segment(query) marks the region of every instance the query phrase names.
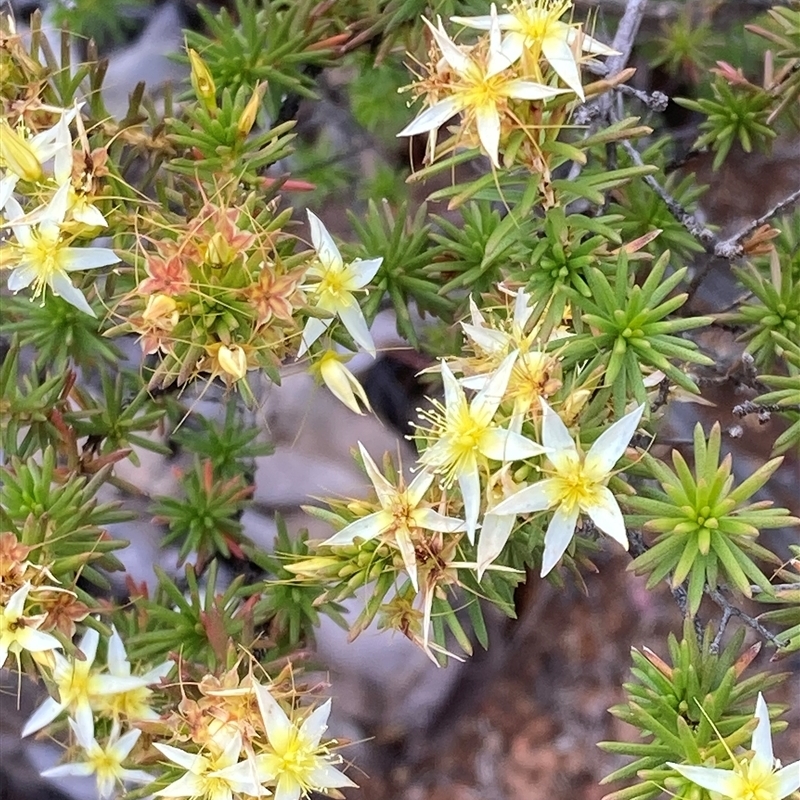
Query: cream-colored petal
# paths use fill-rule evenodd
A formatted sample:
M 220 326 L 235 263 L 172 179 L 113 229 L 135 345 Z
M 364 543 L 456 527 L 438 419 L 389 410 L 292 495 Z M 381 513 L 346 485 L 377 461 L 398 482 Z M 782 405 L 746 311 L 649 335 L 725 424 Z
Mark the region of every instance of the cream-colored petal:
M 478 137 L 485 152 L 495 167 L 499 167 L 499 144 L 501 128 L 500 116 L 496 105 L 483 105 L 475 109 L 475 117 Z
M 486 425 L 490 422 L 503 399 L 518 355 L 518 351 L 514 351 L 505 357 L 484 388 L 475 397 L 472 401 L 470 408 L 476 418 L 480 418 Z
M 451 412 L 460 407 L 466 405 L 466 398 L 462 389 L 449 366 L 443 358 L 441 361 L 441 371 L 444 393 L 446 409 Z
M 556 73 L 575 93 L 581 100 L 585 99 L 579 71 L 572 51 L 564 36 L 558 34 L 545 37 L 541 44 L 543 55 Z
M 540 577 L 545 577 L 560 561 L 572 539 L 579 514 L 578 507 L 568 511 L 562 503 L 556 510 L 545 533 L 544 548 Z
M 359 440 L 358 444 L 363 463 L 368 476 L 375 490 L 381 505 L 385 508 L 391 505 L 397 495 L 397 491 L 396 487 L 392 485 L 380 471 L 372 458 L 361 442 Z
M 307 322 L 302 335 L 302 340 L 300 348 L 298 352 L 297 358 L 301 358 L 308 350 L 327 329 L 332 322 L 332 318 L 322 319 L 315 317 L 310 317 Z
M 582 51 L 592 54 L 605 56 L 620 55 L 618 51 L 593 38 L 582 32 L 581 35 L 581 47 Z M 578 30 L 571 26 L 567 26 L 569 29 L 567 36 L 567 41 L 571 46 L 578 37 Z
M 536 456 L 546 452 L 542 446 L 522 435 L 509 430 L 498 428 L 492 428 L 485 431 L 480 438 L 479 448 L 482 455 L 495 460 L 503 462 L 516 461 Z
M 54 295 L 59 296 L 71 305 L 90 316 L 95 317 L 97 316 L 89 304 L 82 292 L 76 288 L 65 274 L 61 273 L 55 273 L 51 279 L 51 285 Z
M 368 541 L 389 530 L 393 523 L 393 517 L 389 511 L 383 510 L 358 519 L 351 523 L 328 539 L 323 543 L 328 546 L 347 545 L 352 544 L 357 538 Z
M 120 259 L 113 250 L 102 248 L 80 248 L 66 247 L 60 249 L 58 254 L 59 266 L 68 272 L 93 269 L 118 263 Z
M 343 298 L 337 312 L 343 324 L 355 342 L 367 352 L 374 357 L 376 353 L 374 342 L 359 304 L 352 295 Z
M 603 486 L 597 489 L 601 500 L 596 504 L 585 506 L 584 510 L 599 529 L 611 537 L 627 550 L 629 546 L 623 515 L 613 494 L 607 487 Z
M 741 779 L 733 770 L 727 770 L 688 765 L 680 765 L 668 762 L 667 765 L 678 772 L 684 777 L 701 787 L 713 792 L 717 792 L 727 798 L 733 798 L 741 784 Z
M 505 333 L 501 331 L 462 322 L 462 328 L 467 336 L 472 340 L 475 345 L 486 353 L 494 355 L 500 355 L 506 352 L 511 338 Z
M 331 236 L 319 218 L 309 210 L 307 212 L 312 240 L 312 243 L 321 263 L 327 267 L 342 268 L 343 262 L 339 250 Z
M 752 736 L 751 747 L 754 752 L 752 766 L 765 772 L 771 772 L 774 767 L 774 759 L 768 707 L 762 695 L 759 691 L 756 704 L 755 713 L 758 722 Z
M 559 501 L 557 492 L 558 480 L 550 478 L 535 483 L 516 492 L 493 507 L 490 513 L 498 515 L 514 515 L 532 513 L 545 510 L 549 508 Z
M 407 573 L 410 579 L 415 592 L 419 592 L 416 554 L 415 547 L 409 536 L 407 531 L 401 530 L 397 530 L 395 537 L 395 542 L 400 553 Z
M 260 711 L 269 742 L 278 755 L 283 754 L 292 733 L 293 727 L 291 722 L 286 714 L 272 695 L 268 688 L 260 684 L 254 684 L 255 690 Z
M 399 137 L 408 137 L 438 129 L 463 108 L 463 99 L 452 97 L 438 102 L 424 110 L 408 125 L 395 136 Z
M 540 403 L 542 410 L 542 442 L 544 446 L 552 451 L 551 455 L 564 451 L 576 452 L 576 446 L 566 426 L 557 413 L 544 399 L 540 397 Z
M 503 88 L 503 94 L 508 97 L 517 99 L 534 100 L 546 99 L 557 95 L 566 93 L 569 90 L 548 86 L 527 80 L 519 79 L 507 83 Z
M 797 761 L 777 771 L 775 775 L 776 800 L 783 800 L 788 797 L 793 793 L 800 789 L 800 761 Z
M 413 510 L 410 515 L 413 522 L 417 527 L 438 532 L 453 533 L 465 531 L 465 521 L 444 515 L 431 508 L 419 508 Z
M 356 787 L 357 785 L 349 778 L 343 774 L 332 765 L 325 763 L 321 763 L 314 767 L 309 774 L 309 779 L 314 786 L 324 790 L 334 788 Z
M 326 702 L 317 707 L 305 720 L 300 727 L 300 737 L 306 741 L 311 749 L 315 749 L 318 747 L 323 734 L 327 728 L 327 724 L 331 709 L 331 701 L 329 698 Z
M 458 476 L 458 481 L 464 505 L 465 525 L 469 542 L 474 544 L 475 532 L 480 511 L 481 497 L 479 474 L 477 464 L 473 457 Z
M 477 568 L 478 580 L 481 580 L 486 569 L 502 551 L 513 529 L 516 517 L 514 514 L 499 515 L 491 512 L 484 515 L 478 541 L 477 554 Z
M 414 509 L 422 501 L 434 479 L 434 474 L 424 469 L 420 469 L 406 490 L 409 506 Z
M 596 439 L 586 456 L 585 463 L 586 470 L 596 476 L 607 475 L 613 468 L 628 446 L 640 422 L 645 406 L 643 404 L 613 424 Z
M 357 260 L 351 263 L 349 267 L 354 276 L 352 283 L 352 289 L 361 289 L 368 285 L 375 277 L 383 261 L 383 257 L 361 260 Z
M 437 17 L 438 27 L 435 27 L 430 21 L 423 17 L 423 21 L 428 27 L 442 54 L 442 56 L 451 68 L 458 73 L 462 74 L 468 70 L 472 62 L 469 58 L 449 37 L 443 27 L 441 19 Z

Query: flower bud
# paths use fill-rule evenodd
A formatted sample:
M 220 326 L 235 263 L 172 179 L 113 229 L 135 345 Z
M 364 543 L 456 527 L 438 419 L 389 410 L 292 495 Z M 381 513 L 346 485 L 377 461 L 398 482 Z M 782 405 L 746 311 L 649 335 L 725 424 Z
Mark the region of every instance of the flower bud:
M 177 324 L 178 318 L 177 303 L 172 297 L 162 294 L 155 294 L 148 298 L 147 305 L 142 315 L 142 319 L 147 322 L 168 321 L 172 327 Z
M 211 113 L 217 111 L 216 96 L 216 88 L 214 80 L 207 66 L 198 53 L 194 49 L 189 49 L 188 52 L 191 68 L 191 82 L 197 96 Z
M 261 83 L 256 88 L 246 106 L 237 124 L 237 132 L 242 139 L 249 134 L 256 120 L 266 86 L 266 83 Z
M 359 405 L 359 400 L 366 409 L 371 411 L 371 407 L 363 387 L 355 377 L 342 362 L 342 358 L 332 351 L 326 351 L 316 366 L 323 381 L 334 395 L 338 399 L 354 412 L 360 415 L 364 413 Z
M 3 120 L 0 124 L 0 161 L 10 172 L 27 181 L 36 182 L 40 181 L 43 176 L 42 165 L 34 151 L 26 141 Z
M 244 377 L 247 371 L 247 357 L 245 351 L 240 347 L 234 345 L 230 347 L 222 345 L 219 349 L 217 356 L 219 366 L 222 371 L 237 381 Z
M 211 236 L 206 249 L 205 260 L 212 268 L 218 268 L 226 266 L 232 261 L 234 254 L 226 238 L 221 232 L 218 231 Z

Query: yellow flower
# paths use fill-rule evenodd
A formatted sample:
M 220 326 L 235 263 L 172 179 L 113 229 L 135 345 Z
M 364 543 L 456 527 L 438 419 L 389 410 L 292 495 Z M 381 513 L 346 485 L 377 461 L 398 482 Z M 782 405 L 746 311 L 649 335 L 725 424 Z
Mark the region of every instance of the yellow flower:
M 542 441 L 548 451 L 547 457 L 553 466 L 552 476 L 520 490 L 504 500 L 492 509 L 492 513 L 498 515 L 525 514 L 557 507 L 546 533 L 541 575 L 545 577 L 560 560 L 572 539 L 580 512 L 587 513 L 597 527 L 617 541 L 627 550 L 628 542 L 623 516 L 615 498 L 606 485 L 612 473 L 612 469 L 624 452 L 635 432 L 644 410 L 644 404 L 618 420 L 596 440 L 585 457 L 579 450 L 559 416 L 544 400 L 540 399 L 543 412 Z
M 334 767 L 342 760 L 330 754 L 325 746 L 319 743 L 327 727 L 327 721 L 331 707 L 330 699 L 309 714 L 299 726 L 289 718 L 265 685 L 255 684 L 255 689 L 265 731 L 269 744 L 269 749 L 256 757 L 260 783 L 275 785 L 274 800 L 296 800 L 312 791 L 324 792 L 331 789 L 357 786 L 351 780 Z
M 129 755 L 141 735 L 141 730 L 131 730 L 121 736 L 121 726 L 115 721 L 105 746 L 101 746 L 96 739 L 93 728 L 90 733 L 82 731 L 70 718 L 69 723 L 84 754 L 86 760 L 60 765 L 42 772 L 43 777 L 52 778 L 66 776 L 84 776 L 95 775 L 100 799 L 109 800 L 115 795 L 117 786 L 126 782 L 141 783 L 150 783 L 154 777 L 142 770 L 125 769 L 121 764 Z
M 364 288 L 375 276 L 383 260 L 378 258 L 345 263 L 330 234 L 316 215 L 309 211 L 308 215 L 313 245 L 317 255 L 317 262 L 308 268 L 307 274 L 319 281 L 307 287 L 310 295 L 316 299 L 315 307 L 328 314 L 338 316 L 356 343 L 369 353 L 375 356 L 375 346 L 360 307 L 352 293 Z M 303 332 L 298 358 L 302 356 L 332 323 L 332 316 L 324 319 L 309 317 Z
M 359 402 L 368 410 L 372 410 L 366 394 L 362 386 L 355 376 L 349 371 L 343 362 L 347 359 L 328 349 L 314 366 L 314 370 L 319 372 L 320 377 L 336 398 L 358 415 L 363 415 Z
M 257 775 L 256 765 L 252 759 L 239 760 L 242 748 L 242 737 L 238 731 L 225 737 L 226 741 L 224 748 L 217 752 L 215 748 L 205 754 L 199 753 L 190 753 L 172 746 L 154 742 L 153 746 L 161 752 L 165 757 L 185 770 L 184 775 L 164 788 L 154 793 L 155 797 L 183 798 L 203 798 L 203 800 L 236 800 L 243 795 L 258 797 L 262 795 Z
M 23 728 L 22 735 L 24 737 L 41 729 L 57 718 L 62 711 L 68 710 L 85 740 L 93 736 L 93 706 L 100 698 L 112 694 L 134 690 L 147 685 L 147 678 L 106 675 L 93 668 L 99 642 L 99 633 L 93 629 L 87 629 L 78 646 L 85 660 L 74 658 L 68 660 L 58 653 L 53 654 L 55 661 L 52 678 L 58 693 L 58 700 L 49 697 L 34 713 Z
M 383 476 L 363 445 L 359 441 L 359 448 L 367 474 L 376 492 L 382 510 L 356 520 L 323 543 L 330 546 L 352 544 L 357 538 L 368 541 L 378 536 L 391 536 L 402 557 L 414 589 L 418 592 L 417 569 L 414 536 L 418 528 L 447 533 L 464 532 L 466 524 L 462 520 L 444 516 L 432 508 L 420 505 L 434 478 L 433 474 L 425 470 L 419 472 L 408 487 L 402 486 L 396 487 Z
M 221 370 L 235 381 L 239 380 L 245 376 L 247 371 L 247 356 L 245 352 L 241 347 L 234 345 L 230 346 L 222 345 L 217 352 L 217 359 Z
M 523 58 L 523 72 L 539 80 L 544 80 L 538 62 L 543 56 L 554 71 L 580 99 L 585 100 L 577 61 L 572 47 L 578 40 L 583 51 L 598 55 L 614 55 L 618 52 L 581 32 L 580 26 L 563 22 L 561 18 L 572 6 L 571 0 L 521 0 L 510 5 L 507 13 L 496 17 L 496 24 L 507 33 L 502 43 L 501 51 L 511 65 Z M 453 17 L 452 21 L 481 30 L 491 30 L 494 23 L 494 16 L 475 17 Z
M 51 634 L 37 630 L 47 615 L 28 616 L 24 614 L 26 600 L 32 587 L 30 583 L 26 583 L 15 591 L 4 605 L 0 607 L 0 669 L 4 666 L 9 653 L 15 654 L 18 660 L 22 649 L 34 653 L 41 653 L 61 648 L 60 642 Z
M 502 51 L 498 18 L 493 3 L 489 26 L 490 38 L 488 53 L 483 57 L 467 53 L 450 39 L 438 18 L 438 28 L 423 18 L 453 75 L 452 81 L 436 92 L 436 100 L 397 135 L 410 136 L 435 130 L 457 113 L 464 113 L 464 124 L 467 129 L 474 127 L 482 147 L 495 166 L 499 166 L 499 146 L 501 131 L 501 120 L 509 99 L 540 100 L 560 94 L 562 90 L 518 78 L 514 72 L 507 70 L 513 63 Z M 439 101 L 438 95 L 445 90 L 449 95 Z
M 14 198 L 9 198 L 6 207 L 16 242 L 0 244 L 0 269 L 14 269 L 7 282 L 8 288 L 14 293 L 33 284 L 34 298 L 43 294 L 46 287 L 72 305 L 91 316 L 96 316 L 83 294 L 71 283 L 69 272 L 99 268 L 116 263 L 120 260 L 112 250 L 103 248 L 81 247 L 70 247 L 68 238 L 63 237 L 62 227 L 67 210 L 69 184 L 62 184 L 45 208 L 36 213 L 35 220 L 22 221 L 23 210 Z
M 693 783 L 717 795 L 732 800 L 783 800 L 800 788 L 800 760 L 782 768 L 773 755 L 768 707 L 759 692 L 755 714 L 758 721 L 752 737 L 751 748 L 753 752 L 752 758 L 737 758 L 728 750 L 735 766 L 730 770 L 690 765 L 666 764 Z
M 462 495 L 468 538 L 473 542 L 478 519 L 481 499 L 479 465 L 489 459 L 503 463 L 527 458 L 545 453 L 545 448 L 514 431 L 504 429 L 494 423 L 494 416 L 503 399 L 517 356 L 515 352 L 507 356 L 479 393 L 468 403 L 462 388 L 446 363 L 442 361 L 442 374 L 445 396 L 445 406 L 432 414 L 433 427 L 427 434 L 434 442 L 420 457 L 421 463 L 444 476 L 447 483 L 458 482 Z

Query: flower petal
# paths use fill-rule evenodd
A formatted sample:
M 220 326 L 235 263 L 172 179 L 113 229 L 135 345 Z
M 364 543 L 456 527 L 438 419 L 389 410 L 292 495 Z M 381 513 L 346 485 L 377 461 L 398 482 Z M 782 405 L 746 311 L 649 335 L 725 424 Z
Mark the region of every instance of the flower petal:
M 754 754 L 752 765 L 765 774 L 772 771 L 774 767 L 774 760 L 768 707 L 760 691 L 756 703 L 755 716 L 758 722 L 752 736 L 751 744 Z
M 300 727 L 300 734 L 305 740 L 311 749 L 316 749 L 318 746 L 323 734 L 327 728 L 327 724 L 331 709 L 331 701 L 330 699 L 315 709 L 303 722 Z
M 600 495 L 600 502 L 595 505 L 588 505 L 583 508 L 598 528 L 621 544 L 627 551 L 629 544 L 623 516 L 618 504 L 612 492 L 606 486 L 601 486 L 596 488 Z
M 556 479 L 549 478 L 535 483 L 516 492 L 499 503 L 491 509 L 491 514 L 504 515 L 514 515 L 531 513 L 548 509 L 558 501 L 556 491 L 558 483 Z
M 67 272 L 82 270 L 93 269 L 114 264 L 121 261 L 114 251 L 106 248 L 81 248 L 68 247 L 59 249 L 59 264 Z
M 358 519 L 351 523 L 328 539 L 323 544 L 331 546 L 352 544 L 356 538 L 368 541 L 385 532 L 391 527 L 393 520 L 391 513 L 385 510 L 380 511 Z
M 545 534 L 544 549 L 540 577 L 544 577 L 558 564 L 568 547 L 573 536 L 579 513 L 579 508 L 575 508 L 568 511 L 562 503 L 556 510 Z
M 354 296 L 350 295 L 342 299 L 341 305 L 336 309 L 342 322 L 354 341 L 373 357 L 376 355 L 375 345 L 360 307 Z
M 38 274 L 38 270 L 33 266 L 22 266 L 14 269 L 7 279 L 7 285 L 9 290 L 13 292 L 17 292 L 29 286 L 36 278 Z
M 520 460 L 535 456 L 546 452 L 544 447 L 520 434 L 509 430 L 498 428 L 490 428 L 481 435 L 479 447 L 481 454 L 488 458 L 504 462 Z
M 566 93 L 567 90 L 548 86 L 531 81 L 521 79 L 508 82 L 503 88 L 503 94 L 514 99 L 537 100 L 546 99 L 557 95 Z
M 40 730 L 57 718 L 64 709 L 65 705 L 56 701 L 52 698 L 48 698 L 33 714 L 28 720 L 22 730 L 20 736 L 23 738 Z
M 475 396 L 470 406 L 476 417 L 480 417 L 488 423 L 493 417 L 502 401 L 519 352 L 515 350 L 505 357 L 484 388 Z
M 439 532 L 452 533 L 461 532 L 465 530 L 465 521 L 452 517 L 448 517 L 431 508 L 417 508 L 412 511 L 410 516 L 415 526 L 425 529 Z
M 777 800 L 783 800 L 800 788 L 800 760 L 790 764 L 776 772 L 774 777 L 776 794 L 775 796 Z
M 434 474 L 422 468 L 416 475 L 409 486 L 407 487 L 406 494 L 409 506 L 415 509 L 424 497 L 434 479 Z
M 542 442 L 544 446 L 556 453 L 563 451 L 569 451 L 576 452 L 576 446 L 566 426 L 557 413 L 543 398 L 540 398 L 540 403 L 543 411 L 542 434 Z
M 496 104 L 479 106 L 475 112 L 476 126 L 479 139 L 484 150 L 494 166 L 499 167 L 499 144 L 501 128 L 500 116 Z
M 468 538 L 470 543 L 474 543 L 475 533 L 480 510 L 481 496 L 479 474 L 477 464 L 473 458 L 458 475 L 458 481 L 464 505 L 465 525 Z
M 443 27 L 440 16 L 437 20 L 438 24 L 438 28 L 434 26 L 431 22 L 423 17 L 423 21 L 428 27 L 442 53 L 442 57 L 455 72 L 463 74 L 468 69 L 471 64 L 471 60 L 449 37 Z
M 444 124 L 462 109 L 463 105 L 462 99 L 455 97 L 451 97 L 438 102 L 424 110 L 401 131 L 395 136 L 400 137 L 408 137 L 437 129 Z
M 516 515 L 512 514 L 500 515 L 490 512 L 484 515 L 477 550 L 477 568 L 478 580 L 481 580 L 486 569 L 502 551 L 513 529 Z
M 73 306 L 92 317 L 96 317 L 96 314 L 89 304 L 82 292 L 75 287 L 64 273 L 57 273 L 52 276 L 51 285 L 54 295 L 60 297 Z
M 50 778 L 70 776 L 77 777 L 84 777 L 92 775 L 95 770 L 94 764 L 84 762 L 82 763 L 68 763 L 59 765 L 41 772 L 42 777 Z
M 206 759 L 197 754 L 190 753 L 173 746 L 154 742 L 153 746 L 158 750 L 170 761 L 188 771 L 199 771 Z
M 112 626 L 112 634 L 108 642 L 107 657 L 107 662 L 110 674 L 117 676 L 130 676 L 131 668 L 122 639 L 114 626 Z
M 358 289 L 363 288 L 372 281 L 380 268 L 383 261 L 383 257 L 368 259 L 364 260 L 358 259 L 352 262 L 349 267 L 354 276 L 352 283 L 353 288 Z
M 310 317 L 307 322 L 303 332 L 301 345 L 296 358 L 301 358 L 307 351 L 327 329 L 332 322 L 332 318 L 322 319 L 315 317 Z
M 579 71 L 575 61 L 575 57 L 565 37 L 559 34 L 546 36 L 541 43 L 542 53 L 558 76 L 568 85 L 583 102 L 585 98 Z
M 260 711 L 268 740 L 275 751 L 280 754 L 284 752 L 287 743 L 292 733 L 293 726 L 288 717 L 266 686 L 256 683 L 254 686 Z
M 466 405 L 466 398 L 462 389 L 446 361 L 441 360 L 441 371 L 446 408 L 449 412 L 453 412 L 457 407 Z
M 320 764 L 312 769 L 309 773 L 309 780 L 315 787 L 324 790 L 333 788 L 356 787 L 357 785 L 353 781 L 330 764 Z
M 620 55 L 619 51 L 617 51 L 581 31 L 581 50 L 595 55 L 609 56 L 614 55 Z M 569 26 L 569 32 L 567 36 L 567 42 L 571 46 L 578 37 L 578 29 Z
M 638 426 L 645 408 L 643 403 L 636 409 L 620 419 L 603 432 L 593 444 L 586 456 L 584 469 L 598 476 L 608 474 L 625 451 Z
M 372 483 L 382 507 L 390 506 L 395 499 L 398 493 L 396 487 L 392 485 L 380 471 L 363 444 L 359 441 L 358 443 L 360 454 L 362 458 L 367 475 Z
M 667 765 L 678 772 L 684 777 L 701 787 L 713 792 L 717 792 L 727 797 L 731 798 L 735 796 L 741 786 L 741 778 L 735 771 L 688 765 L 680 765 L 668 762 Z
M 462 328 L 466 334 L 478 348 L 489 354 L 496 355 L 504 354 L 508 348 L 510 337 L 504 332 L 480 326 L 473 325 L 469 323 L 461 322 Z
M 309 221 L 312 243 L 321 263 L 327 267 L 332 266 L 340 268 L 344 265 L 339 250 L 331 236 L 319 218 L 308 209 L 307 213 Z

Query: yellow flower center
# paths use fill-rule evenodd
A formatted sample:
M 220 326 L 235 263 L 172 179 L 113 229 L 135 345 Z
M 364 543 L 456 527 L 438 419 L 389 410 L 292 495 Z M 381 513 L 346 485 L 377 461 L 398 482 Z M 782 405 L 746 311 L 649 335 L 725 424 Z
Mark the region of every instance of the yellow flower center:
M 118 759 L 111 755 L 108 751 L 99 748 L 90 754 L 88 760 L 101 782 L 104 780 L 115 779 L 120 773 L 120 763 Z
M 735 800 L 776 800 L 778 793 L 777 781 L 773 770 L 766 771 L 760 768 L 758 764 L 748 764 L 746 759 L 739 763 L 734 777 L 731 797 Z
M 603 484 L 599 481 L 595 475 L 587 471 L 578 453 L 565 453 L 560 457 L 557 472 L 553 477 L 555 483 L 553 493 L 559 503 L 563 505 L 566 513 L 573 513 L 576 508 L 585 508 L 598 505 L 601 498 L 600 490 Z
M 319 764 L 319 753 L 313 748 L 309 746 L 309 742 L 304 737 L 300 736 L 298 731 L 293 731 L 288 740 L 285 747 L 281 753 L 276 753 L 276 763 L 278 774 L 287 773 L 306 791 L 314 788 L 309 781 L 309 776 Z
M 31 232 L 33 241 L 25 248 L 26 259 L 35 267 L 37 274 L 33 284 L 34 288 L 34 297 L 38 297 L 56 272 L 61 271 L 60 260 L 60 246 L 58 234 L 52 235 L 40 232 Z
M 341 269 L 330 268 L 326 270 L 316 288 L 316 292 L 327 297 L 329 301 L 341 301 L 344 297 L 353 291 L 352 279 L 353 277 L 351 271 L 346 266 Z

